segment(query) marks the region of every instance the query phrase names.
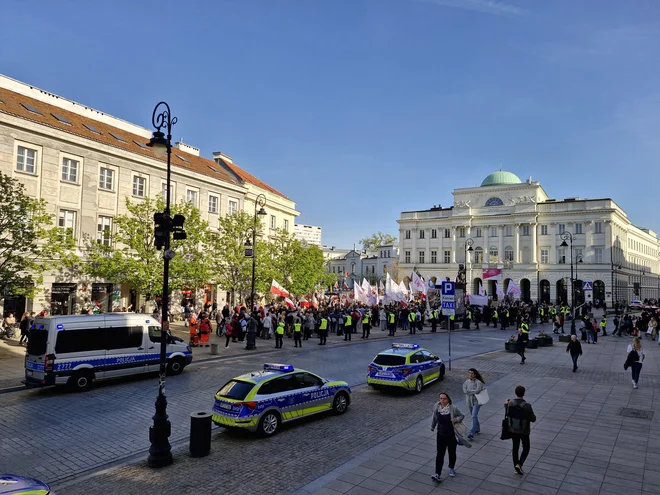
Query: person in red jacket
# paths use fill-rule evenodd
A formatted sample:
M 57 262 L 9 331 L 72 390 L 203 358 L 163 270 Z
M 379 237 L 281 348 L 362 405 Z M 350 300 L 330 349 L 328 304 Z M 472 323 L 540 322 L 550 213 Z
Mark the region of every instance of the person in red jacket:
M 200 340 L 200 346 L 209 347 L 209 337 L 212 329 L 210 321 L 207 313 L 203 313 L 199 326 Z

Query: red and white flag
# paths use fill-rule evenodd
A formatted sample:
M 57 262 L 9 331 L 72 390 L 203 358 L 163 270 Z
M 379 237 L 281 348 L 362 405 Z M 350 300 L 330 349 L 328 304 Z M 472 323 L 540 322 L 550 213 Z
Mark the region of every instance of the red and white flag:
M 343 288 L 347 290 L 349 289 L 349 287 L 344 279 L 343 284 Z
M 286 305 L 292 309 L 295 309 L 295 305 L 292 300 L 287 297 L 285 297 L 285 301 Z
M 319 304 L 318 300 L 315 293 L 312 298 L 312 306 L 318 310 Z
M 486 294 L 486 293 L 480 281 L 479 286 L 479 295 L 481 296 L 485 296 Z
M 278 296 L 287 297 L 289 296 L 289 292 L 281 286 L 278 282 L 273 279 L 272 282 L 270 290 L 271 293 Z

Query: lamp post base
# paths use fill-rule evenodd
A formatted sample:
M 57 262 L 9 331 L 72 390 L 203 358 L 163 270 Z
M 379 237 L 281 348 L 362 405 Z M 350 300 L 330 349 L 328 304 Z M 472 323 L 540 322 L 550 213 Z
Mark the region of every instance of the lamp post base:
M 168 419 L 166 411 L 167 402 L 164 394 L 159 393 L 155 404 L 156 412 L 153 417 L 154 422 L 149 431 L 149 437 L 151 445 L 147 462 L 148 466 L 154 468 L 164 467 L 173 463 L 173 457 L 171 451 L 171 446 L 168 439 L 171 434 L 171 424 Z

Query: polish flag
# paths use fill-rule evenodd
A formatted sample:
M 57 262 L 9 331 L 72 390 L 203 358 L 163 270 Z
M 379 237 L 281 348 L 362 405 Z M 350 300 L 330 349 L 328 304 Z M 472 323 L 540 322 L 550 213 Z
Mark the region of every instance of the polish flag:
M 318 298 L 317 300 L 316 294 L 314 294 L 312 300 L 312 306 L 317 309 L 318 309 L 319 305 Z
M 292 309 L 295 309 L 295 305 L 292 300 L 285 296 L 285 301 L 286 305 Z
M 288 297 L 289 296 L 289 292 L 281 286 L 278 282 L 273 279 L 270 291 L 272 294 L 284 297 Z

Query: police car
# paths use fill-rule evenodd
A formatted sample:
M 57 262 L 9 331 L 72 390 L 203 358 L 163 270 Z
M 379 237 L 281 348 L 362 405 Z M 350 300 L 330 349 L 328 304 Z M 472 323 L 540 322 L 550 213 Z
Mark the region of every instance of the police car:
M 4 475 L 0 474 L 0 495 L 54 495 L 49 486 L 41 481 L 32 478 L 8 474 Z
M 445 373 L 445 366 L 441 358 L 416 344 L 394 343 L 392 348 L 379 353 L 369 365 L 368 370 L 367 383 L 374 388 L 397 387 L 421 393 L 423 386 L 438 380 L 443 380 Z
M 242 428 L 268 436 L 274 435 L 283 423 L 331 410 L 336 414 L 344 414 L 351 402 L 351 389 L 345 381 L 330 381 L 310 372 L 300 369 L 296 369 L 291 365 L 266 363 L 262 371 L 256 371 L 239 376 L 229 381 L 216 393 L 212 419 L 219 426 L 231 428 Z

